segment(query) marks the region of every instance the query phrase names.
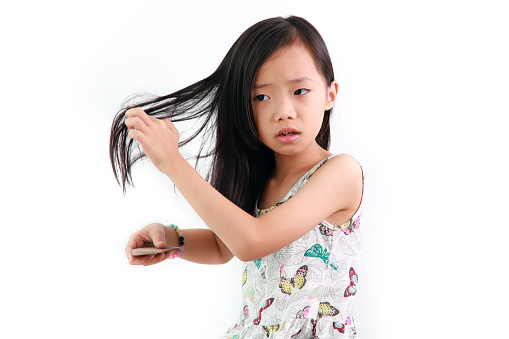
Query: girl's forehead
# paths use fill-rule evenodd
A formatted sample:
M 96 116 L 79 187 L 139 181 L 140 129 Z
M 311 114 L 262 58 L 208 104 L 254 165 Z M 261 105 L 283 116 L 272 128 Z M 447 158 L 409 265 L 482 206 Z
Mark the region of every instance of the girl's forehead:
M 301 42 L 298 41 L 290 45 L 282 47 L 277 50 L 266 60 L 262 66 L 269 63 L 276 61 L 279 59 L 293 59 L 296 61 L 305 62 L 310 60 L 313 61 L 314 59 L 306 46 Z
M 317 68 L 315 60 L 307 48 L 301 43 L 294 43 L 294 44 L 281 48 L 276 51 L 263 63 L 255 78 L 255 87 L 259 87 L 261 81 L 263 83 L 271 80 L 300 79 L 315 80 L 324 78 Z

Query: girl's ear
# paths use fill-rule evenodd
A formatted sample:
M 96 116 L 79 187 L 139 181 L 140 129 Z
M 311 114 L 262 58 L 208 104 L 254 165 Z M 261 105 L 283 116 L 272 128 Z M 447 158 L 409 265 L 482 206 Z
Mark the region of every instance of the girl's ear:
M 339 83 L 338 82 L 334 80 L 327 89 L 327 95 L 325 105 L 325 111 L 330 110 L 334 105 L 337 99 L 339 87 Z

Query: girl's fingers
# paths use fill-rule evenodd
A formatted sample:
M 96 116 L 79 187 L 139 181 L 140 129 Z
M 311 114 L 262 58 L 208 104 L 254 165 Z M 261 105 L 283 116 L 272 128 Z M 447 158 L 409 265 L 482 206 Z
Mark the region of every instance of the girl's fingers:
M 126 118 L 124 123 L 128 128 L 130 137 L 139 141 L 146 136 L 152 135 L 154 131 L 158 130 L 163 131 L 163 135 L 168 131 L 164 131 L 166 128 L 172 132 L 178 134 L 178 132 L 173 124 L 169 118 L 159 119 L 148 115 L 140 108 L 133 108 L 128 110 L 125 114 Z
M 129 137 L 138 141 L 142 147 L 143 148 L 147 140 L 146 135 L 142 131 L 132 128 L 134 129 L 129 129 L 128 134 Z
M 132 256 L 132 259 L 128 260 L 131 265 L 139 265 L 148 266 L 156 264 L 161 262 L 167 259 L 166 253 L 155 254 L 135 257 Z
M 126 255 L 129 261 L 129 263 L 137 265 L 142 264 L 139 259 L 141 259 L 144 257 L 134 257 L 131 253 L 132 250 L 136 248 L 140 248 L 152 243 L 151 239 L 146 228 L 138 231 L 131 235 L 129 239 L 125 249 Z M 155 227 L 150 225 L 148 226 Z
M 131 254 L 132 249 L 141 247 L 143 246 L 143 242 L 137 233 L 134 233 L 129 239 L 125 249 L 126 254 L 129 259 L 132 255 Z
M 165 230 L 163 225 L 158 226 L 160 227 L 154 227 L 149 229 L 148 234 L 148 236 L 151 240 L 155 247 L 162 248 L 166 247 L 166 241 Z
M 134 116 L 132 117 L 126 118 L 125 123 L 126 126 L 131 130 L 131 129 L 135 129 L 140 131 L 145 134 L 148 128 L 147 124 L 138 116 Z
M 147 261 L 144 265 L 144 266 L 148 266 L 156 264 L 161 262 L 167 259 L 166 253 L 161 253 L 154 256 L 154 257 L 148 260 Z
M 168 128 L 172 131 L 175 131 L 176 129 L 174 125 L 169 118 L 165 118 L 163 119 L 162 119 L 166 124 Z
M 139 259 L 140 264 L 137 265 L 139 265 L 148 266 L 152 264 L 150 262 L 154 259 L 156 255 L 151 254 L 153 255 L 148 255 L 139 257 L 138 261 Z
M 142 124 L 139 126 L 141 127 L 145 126 L 149 127 L 153 127 L 160 119 L 153 117 L 149 115 L 142 109 L 138 107 L 136 108 L 132 108 L 126 111 L 125 116 L 126 117 L 126 121 L 130 120 L 132 118 L 136 118 L 137 122 Z M 134 127 L 138 128 L 138 125 Z
M 172 254 L 176 252 L 177 251 L 168 251 L 170 252 L 163 253 L 163 256 L 162 261 L 167 260 L 171 255 Z
M 129 130 L 128 134 L 130 138 L 135 139 L 140 142 L 143 137 L 148 131 L 150 120 L 145 117 L 149 116 L 140 108 L 133 108 L 126 111 L 125 116 L 126 118 L 124 123 Z
M 154 255 L 152 254 L 153 255 L 138 256 L 134 256 L 130 255 L 129 259 L 129 263 L 132 265 L 144 265 L 144 267 L 147 263 L 148 262 L 153 259 Z
M 132 108 L 127 110 L 125 114 L 126 120 L 129 118 L 133 117 L 137 117 L 141 119 L 145 125 L 150 126 L 152 122 L 153 121 L 149 115 L 145 113 L 143 109 L 136 107 L 137 108 Z
M 148 255 L 135 257 L 131 255 L 129 258 L 129 263 L 132 265 L 139 265 L 148 266 L 152 265 L 157 264 L 168 259 L 172 254 L 176 252 L 176 250 L 172 250 L 174 251 L 171 251 L 154 255 Z

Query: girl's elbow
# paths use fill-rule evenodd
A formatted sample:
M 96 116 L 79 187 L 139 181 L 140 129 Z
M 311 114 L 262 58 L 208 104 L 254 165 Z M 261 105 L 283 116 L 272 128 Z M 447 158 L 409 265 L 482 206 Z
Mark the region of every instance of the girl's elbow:
M 239 244 L 237 249 L 235 255 L 240 261 L 245 262 L 249 262 L 254 260 L 259 259 L 263 256 L 260 250 L 260 242 L 253 238 L 249 238 Z
M 257 259 L 261 259 L 259 257 L 251 255 L 248 253 L 238 253 L 240 254 L 236 256 L 240 261 L 244 262 L 248 262 L 253 261 Z
M 219 265 L 227 264 L 227 263 L 231 261 L 231 260 L 234 256 L 233 255 L 230 257 L 222 257 L 221 259 L 214 263 L 214 264 Z
M 257 259 L 261 259 L 260 258 L 256 258 L 253 256 L 245 256 L 240 257 L 237 257 L 241 262 L 246 263 L 253 261 Z

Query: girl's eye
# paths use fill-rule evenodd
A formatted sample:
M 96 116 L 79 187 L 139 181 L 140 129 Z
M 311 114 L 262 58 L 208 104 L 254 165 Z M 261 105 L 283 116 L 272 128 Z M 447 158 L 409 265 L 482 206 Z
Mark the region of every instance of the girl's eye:
M 255 100 L 260 101 L 264 101 L 268 99 L 268 96 L 266 95 L 257 95 L 256 97 L 255 95 Z
M 297 95 L 301 95 L 305 94 L 309 92 L 309 90 L 305 89 L 299 89 L 295 91 L 294 94 Z

